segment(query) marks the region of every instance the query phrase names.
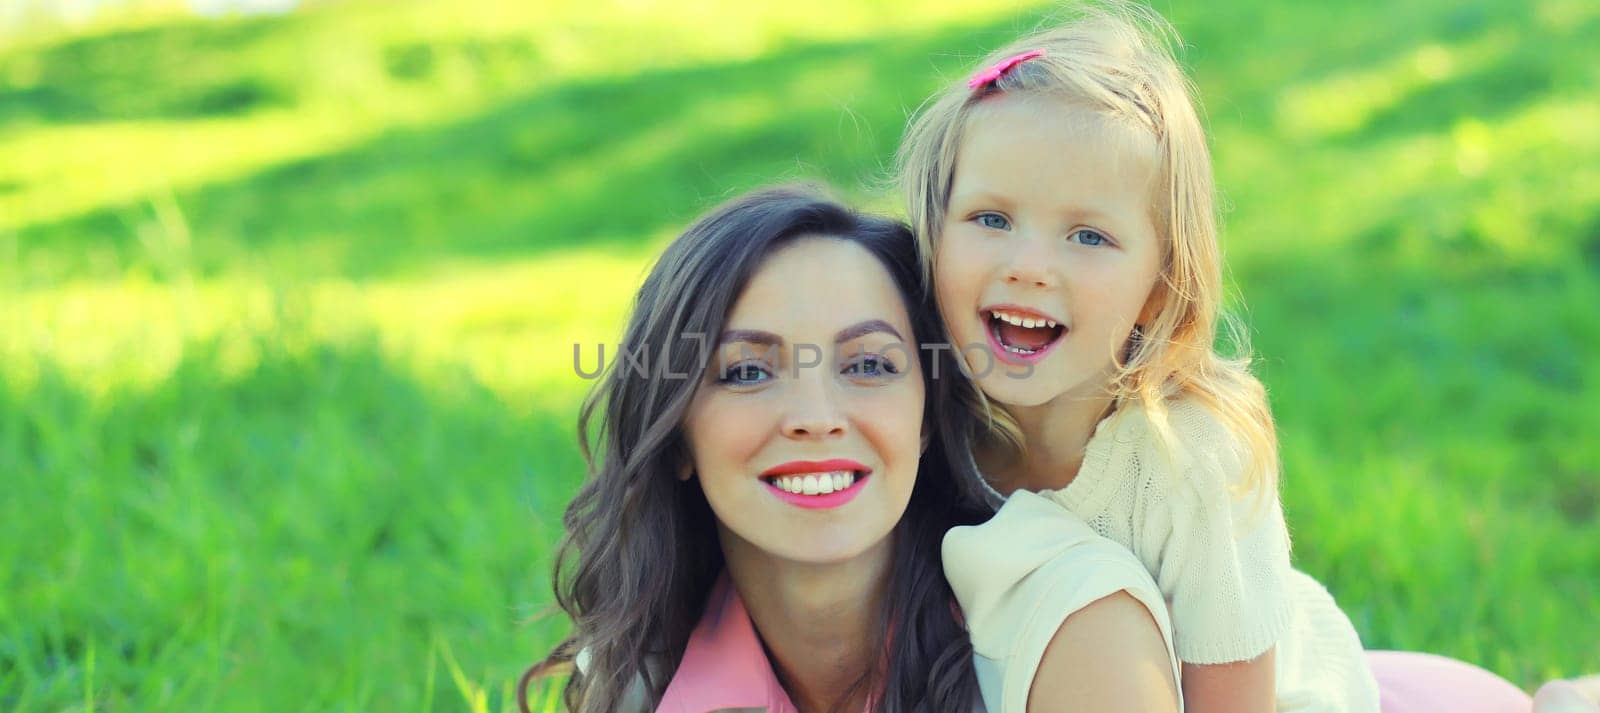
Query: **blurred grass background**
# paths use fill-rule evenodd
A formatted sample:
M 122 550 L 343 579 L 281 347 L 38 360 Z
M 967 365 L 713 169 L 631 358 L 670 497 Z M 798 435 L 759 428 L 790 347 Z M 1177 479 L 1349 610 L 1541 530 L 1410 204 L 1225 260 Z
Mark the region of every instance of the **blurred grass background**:
M 548 567 L 562 508 L 582 475 L 572 425 L 586 383 L 571 371 L 572 344 L 615 343 L 627 301 L 657 249 L 699 211 L 749 186 L 790 178 L 822 178 L 880 210 L 899 206 L 880 189 L 907 114 L 940 82 L 962 75 L 983 52 L 1034 26 L 1058 6 L 1027 2 L 743 4 L 734 0 L 535 2 L 322 2 L 282 14 L 200 17 L 173 2 L 127 2 L 80 25 L 53 27 L 37 12 L 0 16 L 0 387 L 0 708 L 16 710 L 510 710 L 513 678 L 566 630 L 560 621 L 523 622 L 549 604 Z M 1282 427 L 1286 501 L 1300 566 L 1327 583 L 1371 647 L 1428 650 L 1477 662 L 1523 685 L 1600 668 L 1600 53 L 1600 7 L 1589 0 L 1306 4 L 1231 0 L 1157 4 L 1183 33 L 1214 141 L 1231 272 Z

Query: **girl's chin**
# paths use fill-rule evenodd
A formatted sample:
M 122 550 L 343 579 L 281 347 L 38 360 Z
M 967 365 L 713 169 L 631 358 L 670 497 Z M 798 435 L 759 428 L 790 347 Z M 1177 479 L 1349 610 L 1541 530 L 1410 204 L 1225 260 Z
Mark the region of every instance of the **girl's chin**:
M 980 380 L 978 384 L 988 398 L 1005 406 L 1030 407 L 1042 405 L 1054 399 L 1058 394 L 1052 389 L 1041 388 L 1041 384 L 1036 383 L 1029 379 L 1015 378 L 999 373 Z

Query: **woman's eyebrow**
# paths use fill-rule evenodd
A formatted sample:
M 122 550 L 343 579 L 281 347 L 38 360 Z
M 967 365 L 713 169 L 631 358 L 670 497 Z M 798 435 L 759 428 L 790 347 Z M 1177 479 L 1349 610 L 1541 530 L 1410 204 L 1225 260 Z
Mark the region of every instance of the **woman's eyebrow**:
M 904 338 L 891 324 L 879 319 L 873 319 L 861 322 L 841 330 L 835 336 L 835 343 L 846 342 L 874 332 L 887 332 L 904 342 Z
M 775 346 L 783 344 L 783 340 L 780 336 L 773 333 L 760 330 L 740 329 L 724 331 L 717 342 L 719 346 L 732 343 L 743 342 L 767 346 Z

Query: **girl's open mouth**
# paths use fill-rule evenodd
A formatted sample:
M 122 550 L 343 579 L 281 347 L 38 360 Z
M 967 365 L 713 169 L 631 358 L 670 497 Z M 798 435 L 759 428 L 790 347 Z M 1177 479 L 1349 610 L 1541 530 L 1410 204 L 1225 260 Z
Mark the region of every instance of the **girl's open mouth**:
M 1055 321 L 1036 314 L 1001 308 L 996 308 L 984 311 L 987 318 L 987 331 L 995 349 L 996 357 L 1011 363 L 1031 363 L 1039 360 L 1062 339 L 1068 329 Z

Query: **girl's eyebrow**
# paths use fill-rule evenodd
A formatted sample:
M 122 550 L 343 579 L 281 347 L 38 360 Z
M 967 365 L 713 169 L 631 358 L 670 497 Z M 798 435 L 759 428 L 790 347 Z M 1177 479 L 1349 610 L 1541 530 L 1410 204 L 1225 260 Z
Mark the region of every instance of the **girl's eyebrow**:
M 1076 207 L 1068 213 L 1074 217 L 1090 223 L 1097 223 L 1106 224 L 1116 222 L 1117 217 L 1095 207 L 1087 206 Z
M 1007 196 L 1003 193 L 980 188 L 975 190 L 966 190 L 953 193 L 950 198 L 950 202 L 954 204 L 958 200 L 965 201 L 998 204 L 1009 207 L 1010 201 Z

